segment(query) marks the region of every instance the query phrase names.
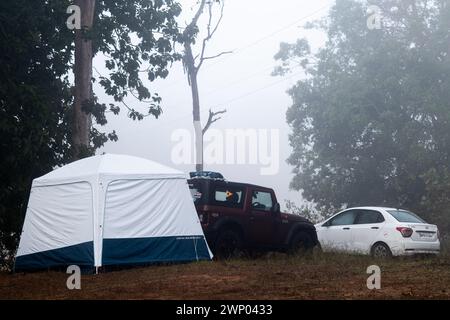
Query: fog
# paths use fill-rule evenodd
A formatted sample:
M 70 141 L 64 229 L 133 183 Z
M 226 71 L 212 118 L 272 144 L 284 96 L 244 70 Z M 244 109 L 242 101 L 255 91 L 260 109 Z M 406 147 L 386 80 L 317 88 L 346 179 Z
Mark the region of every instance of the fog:
M 292 102 L 286 91 L 303 76 L 300 67 L 284 78 L 270 76 L 277 63 L 273 57 L 277 52 L 280 42 L 292 42 L 301 37 L 306 37 L 312 45 L 313 49 L 322 45 L 326 36 L 317 31 L 302 29 L 304 23 L 324 17 L 335 1 L 325 0 L 312 1 L 302 0 L 259 1 L 255 0 L 226 0 L 224 18 L 216 34 L 209 44 L 206 55 L 214 55 L 224 51 L 233 51 L 214 60 L 205 61 L 199 75 L 199 82 L 202 113 L 202 124 L 206 123 L 209 108 L 216 110 L 226 109 L 227 113 L 223 115 L 221 120 L 213 124 L 213 132 L 225 134 L 225 130 L 238 129 L 252 129 L 256 132 L 270 132 L 270 130 L 279 130 L 279 154 L 274 154 L 280 167 L 275 174 L 261 174 L 264 165 L 247 163 L 243 164 L 205 164 L 205 170 L 220 171 L 227 180 L 252 183 L 274 188 L 282 207 L 287 198 L 299 204 L 303 203 L 299 191 L 289 191 L 289 184 L 292 178 L 292 167 L 285 162 L 291 151 L 288 140 L 289 130 L 285 117 L 286 111 Z M 180 61 L 172 66 L 168 78 L 147 84 L 151 92 L 158 92 L 163 100 L 162 104 L 163 114 L 159 119 L 148 117 L 139 122 L 127 118 L 124 108 L 119 116 L 108 115 L 108 123 L 102 130 L 110 131 L 115 130 L 120 138 L 117 142 L 109 142 L 96 153 L 118 153 L 144 157 L 187 172 L 195 170 L 194 163 L 186 165 L 173 162 L 172 151 L 176 144 L 170 137 L 180 129 L 189 130 L 193 140 L 192 108 L 190 90 Z M 183 13 L 179 20 L 181 28 L 186 25 L 193 13 L 192 8 L 196 8 L 196 0 L 182 1 Z M 105 94 L 99 84 L 94 84 L 94 91 L 102 103 L 114 102 Z M 107 71 L 104 67 L 103 59 L 100 55 L 94 61 L 96 72 L 107 76 Z M 128 98 L 126 103 L 142 112 L 146 112 L 146 106 L 134 99 Z M 205 28 L 205 20 L 199 26 Z M 177 46 L 179 53 L 182 48 Z

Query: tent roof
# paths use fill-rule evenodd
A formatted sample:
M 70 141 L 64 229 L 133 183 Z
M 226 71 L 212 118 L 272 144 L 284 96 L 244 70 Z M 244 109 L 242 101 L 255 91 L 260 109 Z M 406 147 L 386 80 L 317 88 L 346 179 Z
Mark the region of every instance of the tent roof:
M 185 174 L 182 172 L 155 162 L 142 158 L 127 155 L 111 154 L 103 154 L 82 159 L 56 169 L 45 175 L 34 180 L 34 182 L 41 183 L 48 183 L 57 180 L 76 180 L 76 178 L 103 175 L 119 175 L 154 176 L 170 178 L 186 178 Z

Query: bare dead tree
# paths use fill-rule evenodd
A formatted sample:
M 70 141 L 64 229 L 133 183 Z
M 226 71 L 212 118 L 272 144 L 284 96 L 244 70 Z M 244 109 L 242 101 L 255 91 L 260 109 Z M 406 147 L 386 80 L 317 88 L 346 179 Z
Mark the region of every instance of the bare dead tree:
M 226 51 L 210 56 L 205 56 L 207 44 L 212 38 L 216 32 L 222 20 L 224 11 L 224 0 L 221 1 L 220 16 L 214 24 L 213 21 L 213 6 L 215 1 L 201 0 L 198 8 L 192 20 L 187 26 L 183 33 L 183 42 L 184 48 L 183 63 L 185 71 L 187 75 L 189 85 L 191 89 L 193 109 L 193 120 L 195 135 L 196 163 L 196 171 L 203 171 L 203 137 L 205 133 L 213 123 L 219 120 L 217 116 L 226 112 L 226 110 L 222 110 L 217 112 L 210 111 L 208 120 L 204 128 L 202 129 L 200 113 L 200 102 L 198 82 L 198 73 L 201 67 L 206 60 L 214 59 L 226 54 L 231 53 L 231 51 Z M 202 42 L 200 53 L 195 57 L 193 53 L 193 48 L 195 37 L 198 32 L 198 22 L 206 8 L 208 13 L 207 33 Z
M 221 117 L 218 117 L 218 115 L 226 113 L 226 109 L 220 111 L 214 112 L 210 109 L 209 112 L 209 114 L 207 122 L 202 131 L 202 135 L 204 135 L 211 125 L 215 122 L 221 119 Z
M 72 137 L 73 157 L 75 160 L 82 157 L 84 150 L 88 150 L 90 143 L 90 131 L 92 122 L 91 115 L 83 111 L 82 107 L 85 102 L 92 99 L 92 65 L 93 55 L 92 40 L 88 39 L 84 33 L 92 28 L 95 8 L 95 0 L 76 0 L 74 3 L 80 7 L 81 17 L 81 29 L 75 31 L 75 65 L 74 69 L 75 83 L 74 103 L 72 129 Z

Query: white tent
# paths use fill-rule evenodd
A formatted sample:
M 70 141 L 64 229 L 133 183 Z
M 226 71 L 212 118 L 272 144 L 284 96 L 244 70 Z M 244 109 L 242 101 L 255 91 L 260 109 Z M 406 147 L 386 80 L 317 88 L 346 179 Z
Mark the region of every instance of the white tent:
M 173 169 L 145 159 L 123 155 L 104 154 L 83 159 L 57 169 L 33 181 L 29 202 L 15 264 L 15 271 L 71 265 L 77 265 L 81 267 L 98 267 L 106 265 L 141 264 L 160 262 L 208 260 L 212 257 L 203 233 L 189 190 L 185 174 Z

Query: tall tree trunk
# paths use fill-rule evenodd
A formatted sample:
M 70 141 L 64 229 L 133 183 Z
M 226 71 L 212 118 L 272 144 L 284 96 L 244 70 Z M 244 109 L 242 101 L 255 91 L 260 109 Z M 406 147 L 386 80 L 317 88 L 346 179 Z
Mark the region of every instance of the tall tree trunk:
M 200 104 L 198 84 L 197 77 L 197 69 L 195 66 L 195 61 L 192 53 L 192 49 L 190 43 L 185 43 L 185 54 L 184 61 L 188 74 L 192 97 L 193 105 L 193 120 L 195 136 L 196 171 L 203 171 L 203 132 L 201 123 L 200 112 Z
M 212 9 L 213 1 L 201 0 L 197 11 L 190 24 L 185 29 L 183 33 L 184 39 L 184 48 L 185 50 L 183 60 L 184 68 L 188 75 L 188 80 L 191 90 L 193 105 L 193 120 L 195 135 L 196 171 L 204 171 L 203 156 L 203 135 L 213 123 L 221 118 L 216 116 L 227 111 L 226 110 L 215 112 L 210 111 L 210 115 L 204 129 L 202 127 L 200 117 L 200 104 L 197 74 L 205 60 L 213 59 L 230 52 L 225 52 L 212 56 L 205 57 L 205 51 L 207 42 L 211 39 L 217 30 L 223 16 L 224 2 L 222 2 L 220 16 L 214 27 L 212 24 L 213 18 Z M 196 28 L 199 19 L 203 12 L 206 5 L 208 5 L 208 10 L 209 18 L 207 26 L 207 36 L 203 39 L 201 52 L 198 56 L 194 57 L 192 47 L 193 41 L 192 36 L 198 35 L 194 28 Z M 196 66 L 196 59 L 198 59 L 198 63 Z
M 82 111 L 82 107 L 83 103 L 92 99 L 92 61 L 93 57 L 92 40 L 84 39 L 83 30 L 91 30 L 93 23 L 95 4 L 95 0 L 76 0 L 75 4 L 79 6 L 81 10 L 81 30 L 75 30 L 75 66 L 74 70 L 75 80 L 75 91 L 73 115 L 72 134 L 73 158 L 76 160 L 81 158 L 88 148 L 90 143 L 91 115 Z

